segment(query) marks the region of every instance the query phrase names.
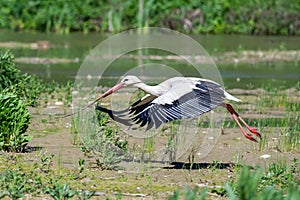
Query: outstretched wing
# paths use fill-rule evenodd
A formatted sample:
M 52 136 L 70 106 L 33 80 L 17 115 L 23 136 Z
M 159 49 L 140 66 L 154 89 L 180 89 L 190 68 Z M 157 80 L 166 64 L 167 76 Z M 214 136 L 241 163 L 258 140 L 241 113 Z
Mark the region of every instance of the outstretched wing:
M 136 102 L 126 110 L 120 112 L 116 112 L 97 106 L 96 109 L 108 113 L 111 117 L 113 119 L 127 125 L 133 123 L 138 124 L 142 127 L 147 125 L 147 130 L 154 126 L 157 128 L 163 123 L 179 119 L 192 118 L 200 115 L 213 109 L 221 104 L 225 98 L 223 89 L 217 83 L 201 79 L 194 79 L 189 81 L 174 83 L 170 89 L 162 95 L 158 97 L 150 95 L 147 95 Z M 129 114 L 125 124 L 123 118 L 120 118 L 126 114 L 125 113 Z
M 151 129 L 154 125 L 157 128 L 163 123 L 179 119 L 192 118 L 203 114 L 213 109 L 218 106 L 223 102 L 225 98 L 223 89 L 217 84 L 213 82 L 208 82 L 201 79 L 191 86 L 191 90 L 188 90 L 185 85 L 185 89 L 175 84 L 169 91 L 156 99 L 152 102 L 141 112 L 134 117 L 133 116 L 133 121 L 141 126 L 145 126 L 147 123 L 147 129 Z M 177 95 L 178 91 L 183 89 L 187 90 L 189 91 L 178 98 Z M 170 104 L 169 100 L 170 98 L 174 100 Z

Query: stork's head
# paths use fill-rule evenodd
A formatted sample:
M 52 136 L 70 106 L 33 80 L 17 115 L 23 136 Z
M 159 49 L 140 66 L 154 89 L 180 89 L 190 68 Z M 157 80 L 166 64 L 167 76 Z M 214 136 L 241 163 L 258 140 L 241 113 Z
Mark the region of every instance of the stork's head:
M 136 76 L 130 75 L 125 76 L 123 79 L 122 79 L 120 83 L 124 83 L 124 86 L 133 85 L 138 84 L 136 83 L 141 83 L 142 81 L 138 78 Z
M 101 99 L 111 94 L 125 86 L 132 85 L 134 85 L 138 83 L 139 83 L 143 82 L 135 76 L 131 75 L 128 75 L 126 76 L 118 83 L 103 94 L 98 98 Z

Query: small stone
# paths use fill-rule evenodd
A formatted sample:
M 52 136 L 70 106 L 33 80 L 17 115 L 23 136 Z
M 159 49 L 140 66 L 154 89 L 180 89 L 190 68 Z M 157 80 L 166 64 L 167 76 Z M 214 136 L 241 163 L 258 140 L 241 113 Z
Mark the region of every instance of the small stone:
M 61 106 L 65 104 L 64 103 L 60 101 L 59 101 L 55 102 L 56 107 L 57 106 Z
M 79 91 L 75 90 L 71 92 L 73 94 L 71 95 L 75 95 L 79 94 Z
M 90 74 L 86 76 L 87 80 L 91 80 L 92 78 L 92 74 L 91 76 Z
M 260 156 L 260 158 L 265 159 L 270 158 L 272 156 L 268 154 L 263 154 L 265 155 Z

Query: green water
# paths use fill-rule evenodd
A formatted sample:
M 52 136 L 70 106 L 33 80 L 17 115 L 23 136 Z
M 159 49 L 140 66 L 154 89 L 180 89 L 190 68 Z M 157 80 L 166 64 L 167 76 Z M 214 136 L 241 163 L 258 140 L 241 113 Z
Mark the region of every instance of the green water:
M 39 49 L 13 48 L 12 51 L 16 57 L 62 58 L 73 59 L 78 58 L 79 62 L 75 63 L 43 64 L 35 64 L 19 63 L 19 67 L 23 72 L 37 75 L 48 82 L 54 80 L 63 83 L 69 81 L 73 81 L 81 64 L 84 59 L 97 44 L 109 37 L 109 35 L 104 35 L 93 33 L 85 35 L 81 33 L 72 33 L 68 35 L 61 35 L 45 33 L 32 33 L 0 31 L 0 42 L 10 42 L 31 43 L 44 40 L 51 42 L 51 48 L 43 50 Z M 226 88 L 258 88 L 264 85 L 270 84 L 286 88 L 293 87 L 300 79 L 300 73 L 299 62 L 294 61 L 286 62 L 263 62 L 252 64 L 238 63 L 240 64 L 216 64 L 222 76 Z M 221 54 L 223 52 L 232 51 L 237 52 L 241 50 L 268 50 L 272 49 L 291 50 L 296 50 L 300 49 L 300 37 L 281 37 L 226 35 L 192 35 L 191 37 L 198 41 L 207 51 L 211 55 Z M 193 76 L 195 72 L 194 68 L 185 63 L 172 60 L 138 60 L 130 58 L 121 58 L 111 64 L 111 66 L 104 72 L 105 77 L 99 83 L 108 86 L 113 85 L 119 78 L 119 77 L 138 64 L 155 62 L 167 65 L 178 71 L 185 76 Z M 154 51 L 149 53 L 152 54 L 160 55 L 164 52 Z M 4 47 L 0 50 L 6 50 Z

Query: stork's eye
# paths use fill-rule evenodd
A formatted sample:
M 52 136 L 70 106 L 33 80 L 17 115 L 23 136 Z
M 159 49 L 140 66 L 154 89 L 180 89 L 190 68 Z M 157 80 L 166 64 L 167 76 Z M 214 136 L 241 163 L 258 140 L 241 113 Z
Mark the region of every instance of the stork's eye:
M 122 81 L 125 82 L 129 80 L 127 78 Z

